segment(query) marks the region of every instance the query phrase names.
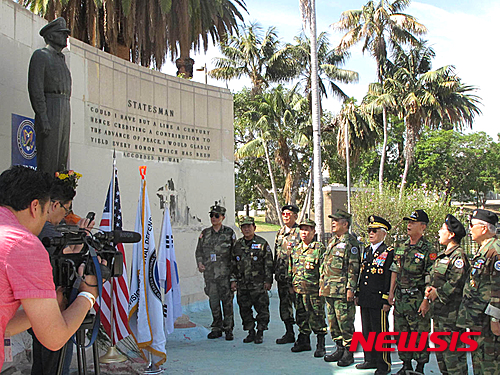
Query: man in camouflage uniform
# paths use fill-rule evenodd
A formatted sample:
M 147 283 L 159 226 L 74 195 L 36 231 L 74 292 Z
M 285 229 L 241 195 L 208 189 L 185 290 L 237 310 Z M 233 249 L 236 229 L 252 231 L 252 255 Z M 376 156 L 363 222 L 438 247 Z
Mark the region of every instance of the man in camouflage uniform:
M 291 285 L 288 277 L 289 267 L 289 259 L 292 248 L 300 243 L 299 229 L 296 221 L 298 216 L 299 208 L 294 205 L 286 205 L 281 208 L 284 225 L 277 233 L 275 243 L 275 256 L 274 261 L 275 275 L 280 303 L 279 308 L 281 320 L 285 323 L 286 330 L 285 334 L 280 338 L 276 339 L 277 344 L 295 343 L 295 339 L 293 327 L 294 323 L 293 307 L 295 296 L 290 290 Z
M 408 221 L 407 228 L 409 239 L 404 243 L 402 248 L 396 248 L 393 263 L 389 269 L 393 272 L 391 278 L 391 290 L 388 301 L 394 303 L 394 327 L 396 332 L 430 332 L 430 317 L 427 313 L 430 307 L 428 298 L 423 299 L 425 290 L 430 281 L 430 270 L 437 256 L 434 248 L 423 236 L 425 230 L 429 221 L 428 215 L 422 210 L 416 210 L 409 216 L 402 219 Z M 398 351 L 398 355 L 404 364 L 397 374 L 401 375 L 413 370 L 412 359 L 417 361 L 416 372 L 424 373 L 424 366 L 429 360 L 429 353 L 426 346 L 423 351 L 417 352 Z
M 363 336 L 367 339 L 370 332 L 380 333 L 389 331 L 388 316 L 391 306 L 389 305 L 388 298 L 390 288 L 391 276 L 390 266 L 392 265 L 394 254 L 393 249 L 387 246 L 384 242 L 387 232 L 391 230 L 392 226 L 388 221 L 381 217 L 373 215 L 368 218 L 368 233 L 370 246 L 366 247 L 363 253 L 360 273 L 360 277 L 357 295 L 357 303 L 360 307 L 361 315 Z M 364 362 L 356 365 L 356 369 L 377 369 L 374 375 L 382 375 L 390 373 L 391 367 L 391 363 L 390 352 L 384 351 L 364 351 Z
M 299 329 L 299 334 L 298 339 L 295 344 L 291 349 L 292 352 L 299 352 L 311 350 L 310 341 L 310 335 L 312 330 L 317 336 L 317 347 L 313 357 L 323 357 L 325 354 L 325 337 L 327 332 L 325 320 L 325 316 L 324 299 L 319 296 L 319 273 L 321 258 L 325 250 L 322 243 L 313 241 L 316 225 L 314 221 L 307 219 L 299 224 L 301 242 L 293 248 L 290 260 L 289 273 L 291 283 L 296 299 L 296 316 Z
M 443 251 L 439 252 L 431 270 L 430 283 L 426 290 L 425 295 L 431 302 L 431 311 L 433 319 L 435 332 L 455 332 L 464 333 L 465 329 L 457 328 L 457 318 L 462 296 L 463 288 L 468 276 L 469 262 L 464 250 L 460 246 L 460 241 L 467 234 L 461 222 L 452 215 L 448 214 L 443 225 L 439 231 L 439 242 L 447 248 Z M 436 352 L 439 369 L 443 375 L 453 375 L 468 374 L 466 352 L 456 350 L 452 351 L 448 349 L 442 352 Z M 445 336 L 441 337 L 450 347 L 452 336 Z
M 471 261 L 471 268 L 468 281 L 464 286 L 462 302 L 459 311 L 457 325 L 464 328 L 470 328 L 470 332 L 481 332 L 481 336 L 475 336 L 478 346 L 477 350 L 472 352 L 473 367 L 475 375 L 481 374 L 488 375 L 500 374 L 500 246 L 500 241 L 495 235 L 498 218 L 496 214 L 487 210 L 477 209 L 473 213 L 470 223 L 470 232 L 472 239 L 481 247 Z
M 233 292 L 230 285 L 231 265 L 234 244 L 236 239 L 234 231 L 229 227 L 222 225 L 225 215 L 226 209 L 216 203 L 210 210 L 210 217 L 212 226 L 203 230 L 199 237 L 195 254 L 198 270 L 204 274 L 205 284 L 205 292 L 209 298 L 209 302 L 213 317 L 212 330 L 207 337 L 211 339 L 222 337 L 222 331 L 225 331 L 226 336 L 226 340 L 233 340 L 234 317 L 233 314 Z M 224 315 L 222 319 L 221 303 Z
M 270 317 L 269 308 L 269 299 L 268 292 L 271 288 L 273 277 L 273 258 L 271 248 L 265 239 L 259 236 L 255 235 L 256 226 L 253 217 L 244 217 L 239 226 L 244 236 L 236 241 L 232 261 L 232 265 L 233 273 L 231 285 L 231 290 L 237 290 L 237 300 L 243 325 L 243 329 L 249 332 L 247 337 L 242 342 L 249 343 L 253 341 L 257 344 L 263 343 L 263 331 L 268 329 L 268 325 Z M 252 305 L 255 309 L 257 314 L 254 319 Z M 257 333 L 255 333 L 255 322 L 257 322 Z
M 360 244 L 354 236 L 348 232 L 352 222 L 352 215 L 342 210 L 337 210 L 335 214 L 329 216 L 332 220 L 332 231 L 335 235 L 329 243 L 320 268 L 320 296 L 324 296 L 326 300 L 330 333 L 337 346 L 337 351 L 329 355 L 325 355 L 324 360 L 328 362 L 337 362 L 338 366 L 344 367 L 350 365 L 354 362 L 353 353 L 349 351 L 354 331 L 355 308 L 354 295 L 357 289 L 360 266 Z

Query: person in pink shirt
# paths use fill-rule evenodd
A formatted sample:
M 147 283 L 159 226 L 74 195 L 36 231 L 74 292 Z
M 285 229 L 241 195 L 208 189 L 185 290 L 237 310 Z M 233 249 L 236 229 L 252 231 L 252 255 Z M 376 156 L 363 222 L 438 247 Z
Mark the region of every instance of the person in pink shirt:
M 86 276 L 80 287 L 80 292 L 74 302 L 62 312 L 62 293 L 56 293 L 53 281 L 52 270 L 47 252 L 37 237 L 46 222 L 47 218 L 52 178 L 47 174 L 22 166 L 14 166 L 0 174 L 0 368 L 4 361 L 4 338 L 21 332 L 31 327 L 39 341 L 50 350 L 59 350 L 79 328 L 89 310 L 93 306 L 98 289 L 90 285 L 96 285 L 96 276 Z

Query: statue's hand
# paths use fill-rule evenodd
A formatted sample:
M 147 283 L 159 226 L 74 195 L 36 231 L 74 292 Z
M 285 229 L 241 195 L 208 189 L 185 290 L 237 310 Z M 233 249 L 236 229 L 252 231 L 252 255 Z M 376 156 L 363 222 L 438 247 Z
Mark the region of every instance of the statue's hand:
M 50 124 L 47 120 L 47 122 L 44 122 L 46 121 L 42 122 L 41 130 L 42 134 L 43 135 L 48 136 L 51 130 L 51 128 Z

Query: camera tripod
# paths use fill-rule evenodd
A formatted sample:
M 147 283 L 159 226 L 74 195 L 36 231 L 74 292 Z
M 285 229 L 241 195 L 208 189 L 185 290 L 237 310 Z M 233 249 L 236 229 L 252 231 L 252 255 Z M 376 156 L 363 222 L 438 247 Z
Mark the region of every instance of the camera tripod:
M 95 315 L 91 314 L 87 314 L 84 320 L 79 329 L 75 332 L 77 350 L 78 370 L 78 375 L 88 375 L 87 368 L 85 349 L 85 331 L 94 329 Z M 100 375 L 99 361 L 97 340 L 93 343 L 92 347 L 94 366 L 94 371 L 95 375 Z M 62 375 L 63 367 L 65 361 L 67 346 L 65 345 L 62 350 L 59 360 L 58 366 L 57 375 Z

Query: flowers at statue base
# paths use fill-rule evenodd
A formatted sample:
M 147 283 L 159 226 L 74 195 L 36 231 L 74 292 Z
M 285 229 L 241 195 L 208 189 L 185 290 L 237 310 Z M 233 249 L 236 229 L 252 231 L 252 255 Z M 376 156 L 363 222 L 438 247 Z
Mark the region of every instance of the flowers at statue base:
M 78 185 L 78 181 L 82 176 L 83 175 L 73 170 L 63 170 L 65 171 L 55 172 L 55 177 L 66 182 L 70 184 L 70 186 L 75 190 Z

